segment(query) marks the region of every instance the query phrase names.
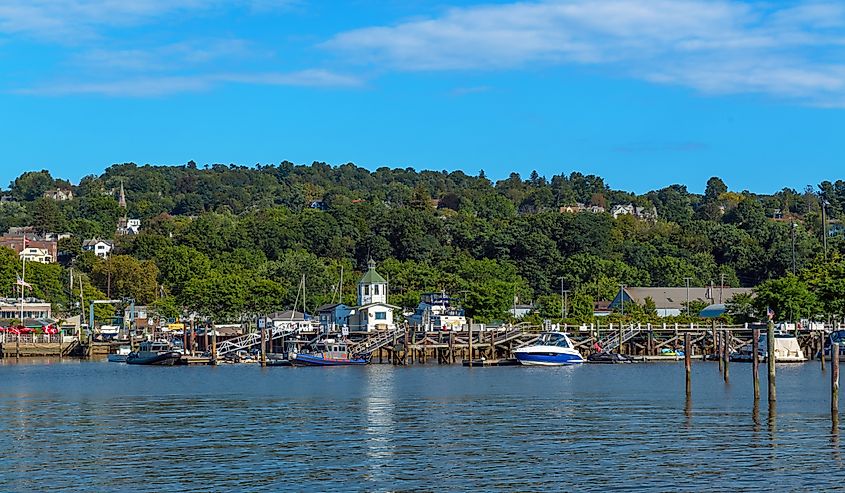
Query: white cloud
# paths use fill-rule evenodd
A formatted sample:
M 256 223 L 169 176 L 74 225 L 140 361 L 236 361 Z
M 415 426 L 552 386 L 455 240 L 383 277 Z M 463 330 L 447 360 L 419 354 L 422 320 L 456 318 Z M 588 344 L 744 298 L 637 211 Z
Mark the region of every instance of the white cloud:
M 845 99 L 845 6 L 836 3 L 797 1 L 787 8 L 776 8 L 767 3 L 752 3 L 736 0 L 550 0 L 449 9 L 437 18 L 415 20 L 387 27 L 368 27 L 338 34 L 322 46 L 356 60 L 407 71 L 454 70 L 504 70 L 540 65 L 583 64 L 607 67 L 615 73 L 661 83 L 683 85 L 705 92 L 724 93 L 752 92 L 794 98 L 821 105 Z
M 101 28 L 132 26 L 153 21 L 166 16 L 202 11 L 240 7 L 255 10 L 263 10 L 285 7 L 291 4 L 293 0 L 92 0 L 1 0 L 0 5 L 0 32 L 12 34 L 25 34 L 38 38 L 65 42 L 95 36 Z
M 114 97 L 156 97 L 188 92 L 206 91 L 223 84 L 244 84 L 278 86 L 324 87 L 337 87 L 346 88 L 362 86 L 363 82 L 358 78 L 323 70 L 314 69 L 290 72 L 226 73 L 202 74 L 190 76 L 143 76 L 114 80 L 91 82 L 87 81 L 58 83 L 11 91 L 18 94 L 53 96 L 76 95 L 94 95 Z

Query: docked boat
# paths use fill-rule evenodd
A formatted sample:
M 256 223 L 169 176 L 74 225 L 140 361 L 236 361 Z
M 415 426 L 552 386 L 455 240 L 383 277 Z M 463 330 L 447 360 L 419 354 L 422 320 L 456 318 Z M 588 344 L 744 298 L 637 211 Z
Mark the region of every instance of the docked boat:
M 107 357 L 109 362 L 114 362 L 125 363 L 129 354 L 131 353 L 131 347 L 128 345 L 120 345 L 116 353 L 110 353 Z
M 513 354 L 522 365 L 558 366 L 579 364 L 585 361 L 578 350 L 574 348 L 574 345 L 565 333 L 559 332 L 547 332 L 541 334 L 534 344 L 516 349 Z
M 845 330 L 834 330 L 825 340 L 823 351 L 823 355 L 819 355 L 827 360 L 831 360 L 831 350 L 832 344 L 838 344 L 839 349 L 838 354 L 840 361 L 845 361 Z
M 774 344 L 774 352 L 775 362 L 781 363 L 798 362 L 805 362 L 806 358 L 803 351 L 798 342 L 797 338 L 790 334 L 784 333 L 775 333 Z M 729 357 L 731 361 L 742 362 L 751 362 L 753 359 L 753 347 L 750 343 L 742 346 L 736 351 L 730 353 Z M 768 355 L 767 334 L 760 334 L 758 341 L 758 357 L 760 362 L 766 362 Z
M 137 365 L 146 365 L 169 366 L 175 365 L 182 357 L 182 353 L 174 349 L 172 345 L 164 341 L 145 341 L 140 344 L 138 351 L 129 353 L 126 359 L 126 364 Z
M 290 353 L 288 359 L 292 366 L 352 366 L 365 365 L 369 363 L 369 357 L 356 356 L 349 354 L 345 343 L 335 341 L 331 339 L 327 339 L 314 344 L 314 351 L 305 353 Z
M 588 363 L 597 364 L 614 364 L 631 363 L 634 361 L 632 357 L 617 353 L 603 352 L 599 352 L 590 355 L 586 358 Z

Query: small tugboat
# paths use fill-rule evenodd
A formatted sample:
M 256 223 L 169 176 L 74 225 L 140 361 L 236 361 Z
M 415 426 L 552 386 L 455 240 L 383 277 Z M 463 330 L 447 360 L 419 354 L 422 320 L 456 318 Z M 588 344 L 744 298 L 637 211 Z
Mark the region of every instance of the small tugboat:
M 174 349 L 172 345 L 165 341 L 145 341 L 140 344 L 138 351 L 130 353 L 126 359 L 126 363 L 132 365 L 146 365 L 169 366 L 175 365 L 181 359 L 182 355 L 179 351 Z
M 114 362 L 125 363 L 129 354 L 131 353 L 131 347 L 128 345 L 120 345 L 116 353 L 110 353 L 107 357 L 109 362 Z
M 292 366 L 354 366 L 365 365 L 369 363 L 369 357 L 354 356 L 349 354 L 345 343 L 337 342 L 331 338 L 318 342 L 314 345 L 315 351 L 307 353 L 290 353 L 288 359 Z
M 541 334 L 536 342 L 532 345 L 516 349 L 513 354 L 522 365 L 558 366 L 579 364 L 585 361 L 578 350 L 575 349 L 573 344 L 566 334 L 561 332 L 547 332 Z
M 775 333 L 774 344 L 775 361 L 779 363 L 801 362 L 805 362 L 806 358 L 798 342 L 796 337 L 788 333 L 782 332 L 780 333 Z M 750 343 L 729 354 L 730 361 L 741 362 L 751 362 L 753 359 L 753 347 Z M 767 334 L 760 334 L 758 341 L 758 356 L 760 362 L 766 362 L 768 354 Z

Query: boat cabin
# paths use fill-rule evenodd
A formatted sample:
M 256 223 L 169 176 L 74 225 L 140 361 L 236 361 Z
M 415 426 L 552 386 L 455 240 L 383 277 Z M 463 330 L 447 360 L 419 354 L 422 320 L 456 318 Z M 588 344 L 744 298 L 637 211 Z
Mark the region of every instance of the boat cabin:
M 538 345 L 562 347 L 563 348 L 572 348 L 573 346 L 570 340 L 565 334 L 557 332 L 551 332 L 547 333 L 542 333 L 539 337 L 536 343 Z
M 140 343 L 139 348 L 139 352 L 154 352 L 171 351 L 171 346 L 169 343 L 162 341 L 145 341 Z

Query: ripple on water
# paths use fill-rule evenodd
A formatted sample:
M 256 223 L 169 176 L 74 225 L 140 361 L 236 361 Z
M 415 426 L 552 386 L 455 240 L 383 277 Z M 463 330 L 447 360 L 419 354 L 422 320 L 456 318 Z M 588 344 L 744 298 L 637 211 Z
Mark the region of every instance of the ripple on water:
M 714 364 L 694 365 L 692 399 L 685 401 L 682 367 L 672 364 L 554 368 L 371 367 L 322 369 L 228 367 L 208 368 L 148 368 L 102 363 L 68 362 L 48 365 L 0 365 L 0 419 L 3 491 L 56 490 L 79 491 L 290 491 L 338 489 L 342 491 L 523 490 L 645 490 L 649 491 L 760 490 L 815 490 L 841 486 L 839 442 L 831 434 L 827 376 L 812 364 L 791 366 L 780 372 L 777 416 L 770 422 L 764 402 L 755 423 L 747 367 L 734 365 L 730 386 L 723 383 Z

